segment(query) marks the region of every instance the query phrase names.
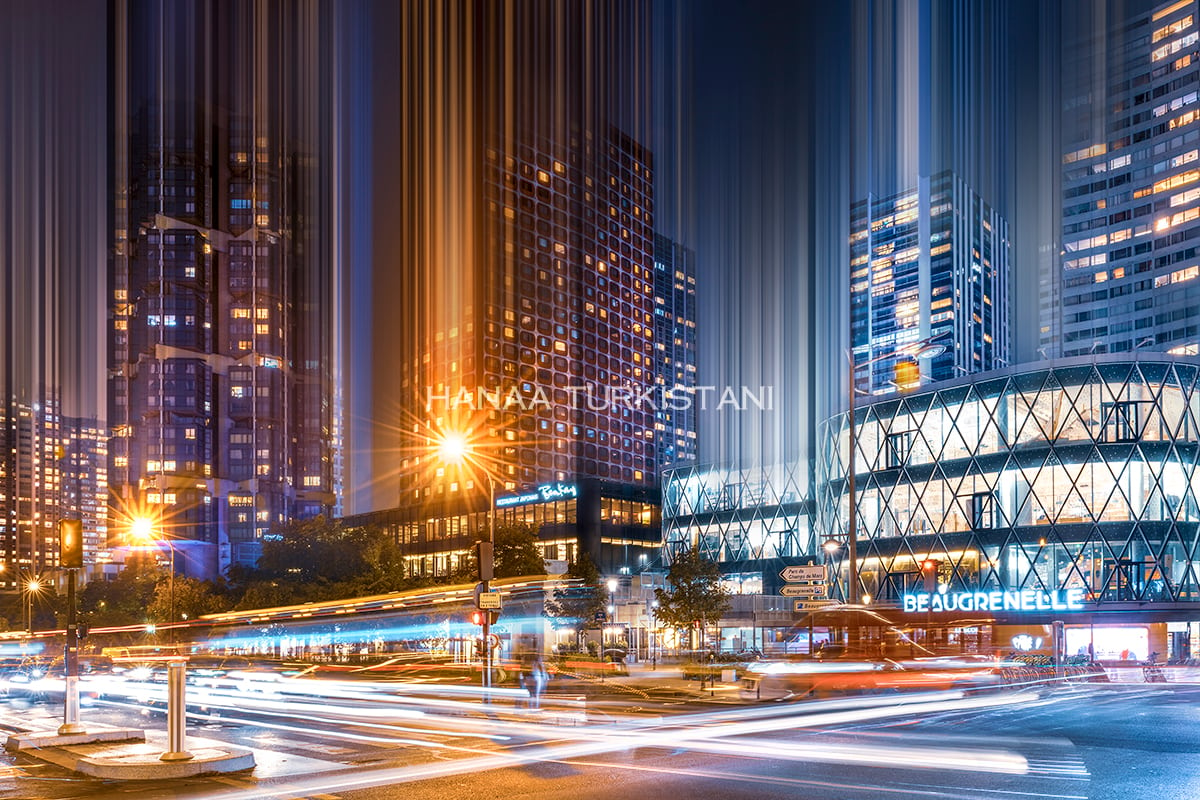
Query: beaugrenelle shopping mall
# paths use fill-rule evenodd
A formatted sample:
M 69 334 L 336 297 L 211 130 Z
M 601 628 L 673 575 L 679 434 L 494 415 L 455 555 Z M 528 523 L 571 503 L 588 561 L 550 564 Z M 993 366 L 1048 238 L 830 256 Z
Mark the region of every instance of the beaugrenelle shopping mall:
M 966 612 L 985 619 L 986 631 L 958 630 L 961 651 L 1049 653 L 1054 639 L 1065 656 L 1087 656 L 1103 661 L 1193 658 L 1200 647 L 1200 388 L 1195 360 L 1156 355 L 1138 359 L 1113 355 L 1071 358 L 995 371 L 858 406 L 856 413 L 857 568 L 862 598 L 871 606 L 917 622 L 933 613 Z M 828 564 L 834 598 L 845 599 L 849 567 L 846 548 L 822 545 L 845 541 L 849 501 L 846 477 L 850 437 L 845 413 L 819 425 L 814 463 L 749 469 L 693 467 L 669 473 L 663 489 L 664 542 L 670 553 L 694 544 L 719 562 L 731 585 L 764 595 L 780 595 L 783 565 Z

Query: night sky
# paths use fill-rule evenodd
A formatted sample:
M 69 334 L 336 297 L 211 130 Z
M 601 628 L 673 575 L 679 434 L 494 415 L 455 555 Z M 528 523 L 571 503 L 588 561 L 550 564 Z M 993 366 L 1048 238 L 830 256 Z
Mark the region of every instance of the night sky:
M 852 77 L 862 18 L 887 16 L 904 4 L 803 2 L 675 2 L 654 4 L 655 77 L 650 132 L 656 159 L 656 203 L 659 230 L 697 251 L 700 384 L 774 386 L 774 414 L 700 417 L 701 461 L 747 460 L 766 462 L 803 453 L 811 418 L 839 402 L 838 360 L 827 356 L 844 348 L 844 311 L 819 298 L 844 296 L 847 218 L 862 135 L 853 129 L 852 96 L 865 90 Z M 30 392 L 40 373 L 29 361 L 47 330 L 58 331 L 59 375 L 67 410 L 103 415 L 104 227 L 106 8 L 103 2 L 42 3 L 25 0 L 5 5 L 0 106 L 5 196 L 0 233 L 6 292 L 3 312 L 18 323 L 4 349 L 11 391 Z M 1059 5 L 1026 0 L 1006 4 L 1011 71 L 1006 82 L 1013 135 L 999 162 L 1013 229 L 1015 348 L 1021 360 L 1032 356 L 1037 255 L 1056 252 L 1058 232 L 1044 211 L 1054 201 L 1053 136 Z M 397 123 L 380 104 L 398 91 L 393 53 L 385 48 L 392 3 L 355 0 L 340 3 L 341 80 L 335 109 L 342 127 L 338 150 L 338 204 L 351 221 L 341 247 L 348 309 L 363 309 L 371 294 L 379 227 L 393 210 L 377 182 L 386 170 Z M 371 391 L 370 357 L 352 344 L 346 356 L 347 415 L 361 412 L 354 399 Z M 21 278 L 41 271 L 53 276 L 38 313 L 27 324 L 21 317 L 35 306 Z M 366 314 L 349 314 L 349 342 L 378 348 Z M 348 456 L 351 467 L 364 456 L 351 437 Z M 877 135 L 871 146 L 901 146 Z M 934 1 L 928 14 L 946 7 Z

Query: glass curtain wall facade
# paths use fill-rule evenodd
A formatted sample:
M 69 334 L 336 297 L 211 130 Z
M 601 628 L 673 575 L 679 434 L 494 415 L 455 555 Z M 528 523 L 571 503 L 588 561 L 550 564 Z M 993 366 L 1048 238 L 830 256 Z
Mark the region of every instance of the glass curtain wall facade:
M 918 187 L 887 198 L 856 203 L 851 210 L 850 283 L 853 347 L 857 381 L 871 394 L 886 394 L 923 384 L 994 369 L 1008 363 L 1010 343 L 1008 294 L 1010 247 L 1007 222 L 957 175 L 945 170 L 921 181 Z M 941 355 L 918 362 L 921 376 L 904 377 L 897 364 L 914 360 L 897 350 L 931 336 L 947 348 Z
M 1180 360 L 1121 360 L 1111 357 L 1067 360 L 943 385 L 936 389 L 875 403 L 858 409 L 856 447 L 860 591 L 889 604 L 921 585 L 920 560 L 938 561 L 938 581 L 952 591 L 1039 590 L 1047 592 L 1082 589 L 1087 603 L 1099 608 L 1116 604 L 1200 602 L 1200 383 L 1200 366 Z M 850 440 L 844 414 L 822 425 L 816 464 L 816 525 L 836 537 L 845 537 L 848 502 L 845 479 Z M 839 586 L 844 588 L 848 565 L 841 560 Z
M 682 396 L 694 392 L 696 384 L 696 293 L 695 256 L 692 251 L 662 235 L 656 235 L 654 261 L 654 330 L 656 399 L 662 400 L 665 395 Z M 682 407 L 668 407 L 667 403 L 659 402 L 655 421 L 658 468 L 660 472 L 667 466 L 683 462 L 694 462 L 697 454 L 696 413 L 692 404 Z
M 1097 33 L 1091 13 L 1065 14 L 1062 183 L 1061 344 L 1044 337 L 1047 347 L 1059 344 L 1062 355 L 1154 349 L 1193 356 L 1200 352 L 1200 207 L 1200 32 L 1196 2 L 1163 3 L 1130 18 L 1123 15 Z M 1042 335 L 1054 332 L 1047 321 Z
M 778 569 L 789 564 L 813 563 L 822 557 L 821 543 L 814 532 L 807 473 L 801 466 L 780 464 L 763 468 L 741 469 L 702 465 L 671 470 L 665 474 L 663 492 L 663 535 L 664 559 L 668 564 L 677 553 L 696 547 L 704 557 L 718 563 L 727 579 L 735 574 L 745 593 L 771 593 L 779 583 Z

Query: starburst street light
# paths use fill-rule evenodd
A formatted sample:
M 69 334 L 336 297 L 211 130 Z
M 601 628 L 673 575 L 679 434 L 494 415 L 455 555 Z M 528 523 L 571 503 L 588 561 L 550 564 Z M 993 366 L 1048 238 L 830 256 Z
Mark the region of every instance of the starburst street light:
M 490 588 L 492 548 L 495 542 L 495 479 L 487 464 L 481 463 L 475 454 L 469 434 L 453 430 L 448 430 L 440 433 L 435 440 L 433 449 L 437 458 L 442 464 L 462 468 L 466 467 L 472 472 L 481 471 L 487 479 L 489 491 L 488 518 L 488 537 L 490 545 L 485 556 L 481 551 L 479 558 L 480 578 L 480 591 L 489 592 Z M 490 689 L 492 658 L 490 635 L 490 610 L 485 610 L 482 615 L 483 635 L 485 659 L 484 674 L 484 686 Z M 484 565 L 485 557 L 489 563 Z
M 175 621 L 174 590 L 175 558 L 175 549 L 169 538 L 156 536 L 156 528 L 155 521 L 147 516 L 137 516 L 130 520 L 129 529 L 130 538 L 147 546 L 156 548 L 165 543 L 169 552 L 169 618 L 168 623 L 172 625 Z M 172 628 L 172 640 L 174 637 L 174 629 Z
M 27 625 L 27 632 L 33 633 L 33 602 L 35 595 L 39 595 L 43 588 L 43 582 L 37 577 L 32 577 L 26 581 L 25 586 L 26 601 Z
M 466 435 L 459 432 L 449 432 L 443 435 L 437 446 L 438 459 L 447 464 L 460 465 L 467 461 L 472 449 Z

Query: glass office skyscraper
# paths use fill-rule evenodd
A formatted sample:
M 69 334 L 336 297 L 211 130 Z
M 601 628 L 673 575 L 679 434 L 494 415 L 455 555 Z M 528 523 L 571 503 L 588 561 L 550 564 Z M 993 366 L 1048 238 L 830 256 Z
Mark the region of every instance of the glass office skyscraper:
M 1200 215 L 1200 52 L 1196 2 L 1163 3 L 1130 17 L 1118 19 L 1085 19 L 1065 14 L 1062 140 L 1062 255 L 1059 291 L 1062 306 L 1048 309 L 1041 332 L 1045 347 L 1063 356 L 1148 349 L 1183 355 L 1200 354 Z
M 271 526 L 294 515 L 329 513 L 335 506 L 334 445 L 338 423 L 332 388 L 336 347 L 337 264 L 332 237 L 330 145 L 334 130 L 325 108 L 332 86 L 331 5 L 318 0 L 283 6 L 215 3 L 164 4 L 132 1 L 114 3 L 111 14 L 111 114 L 109 308 L 109 469 L 114 505 L 111 532 L 119 537 L 134 517 L 151 517 L 161 537 L 208 545 L 189 548 L 180 569 L 208 574 L 231 563 L 253 564 Z

